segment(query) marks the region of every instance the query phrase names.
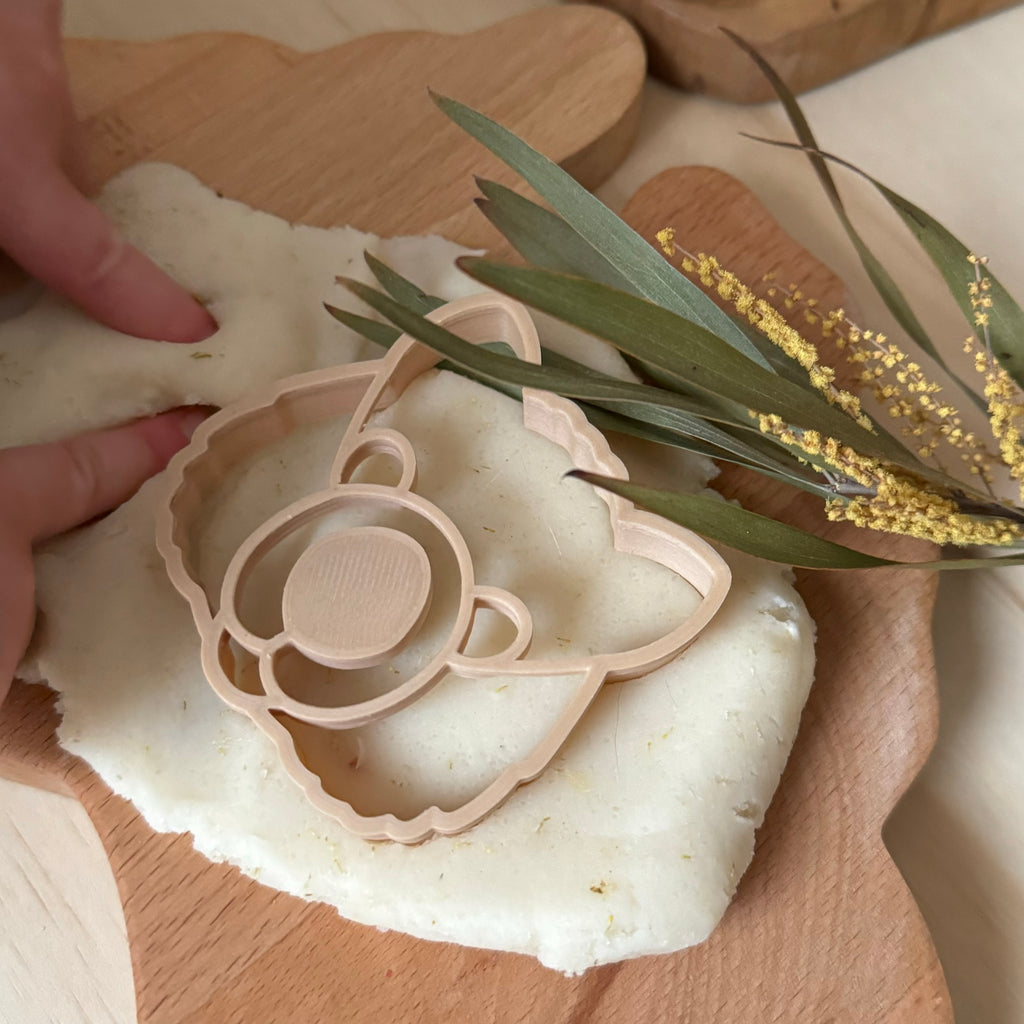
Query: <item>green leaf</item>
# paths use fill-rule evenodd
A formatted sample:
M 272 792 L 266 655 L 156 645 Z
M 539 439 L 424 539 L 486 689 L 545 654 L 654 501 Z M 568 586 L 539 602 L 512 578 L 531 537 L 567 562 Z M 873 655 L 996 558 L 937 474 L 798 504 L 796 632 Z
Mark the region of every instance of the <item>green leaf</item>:
M 975 268 L 968 260 L 971 251 L 932 216 L 869 175 L 859 172 L 873 184 L 898 214 L 936 266 L 974 333 L 980 333 L 974 322 L 974 310 L 971 305 L 969 286 L 975 282 Z M 1024 311 L 993 275 L 986 268 L 982 274 L 991 282 L 988 294 L 994 304 L 986 311 L 989 316 L 988 332 L 993 353 L 1017 384 L 1024 388 Z
M 601 431 L 612 431 L 666 446 L 688 451 L 720 461 L 734 464 L 825 499 L 835 497 L 833 490 L 810 471 L 796 462 L 787 465 L 759 457 L 756 452 L 752 457 L 746 457 L 741 446 L 733 449 L 719 448 L 675 430 L 615 413 L 589 403 L 578 403 L 590 422 Z
M 572 372 L 556 377 L 523 381 L 522 374 L 530 374 L 529 365 L 513 359 L 481 367 L 474 364 L 474 350 L 493 346 L 467 346 L 462 340 L 451 336 L 463 348 L 459 362 L 445 361 L 438 368 L 458 371 L 460 363 L 464 374 L 518 398 L 519 386 L 538 387 L 609 410 L 624 417 L 617 427 L 606 427 L 639 436 L 643 425 L 671 432 L 673 445 L 750 468 L 826 498 L 832 494 L 815 471 L 806 471 L 798 460 L 803 455 L 776 439 L 762 436 L 746 415 L 743 403 L 718 403 L 734 407 L 723 409 L 699 397 L 620 381 L 564 357 L 545 351 L 546 366 Z M 909 467 L 941 486 L 960 489 L 963 485 L 913 461 Z M 900 456 L 909 457 L 904 449 L 884 433 L 880 438 L 891 442 L 896 452 L 888 459 L 897 463 Z M 755 370 L 759 369 L 725 348 L 728 354 Z M 391 274 L 414 291 L 418 289 L 391 270 Z M 815 399 L 814 393 L 798 387 L 796 393 Z M 876 436 L 857 428 L 868 441 Z M 827 412 L 836 413 L 832 407 L 820 402 Z M 780 460 L 779 454 L 785 450 L 790 458 Z M 719 421 L 719 428 L 704 420 Z M 409 333 L 424 340 L 413 328 Z M 650 304 L 639 300 L 644 308 L 652 308 Z M 853 424 L 844 415 L 843 424 Z M 681 320 L 690 330 L 698 329 Z M 629 428 L 631 419 L 638 425 Z M 737 437 L 737 428 L 745 437 Z
M 951 570 L 1024 565 L 1024 553 L 1000 557 L 956 559 L 937 562 L 901 563 L 866 555 L 732 505 L 702 496 L 674 494 L 581 472 L 573 473 L 598 486 L 603 486 L 656 513 L 718 541 L 762 558 L 813 568 L 865 568 L 906 565 L 911 567 Z M 731 452 L 675 429 L 640 422 L 618 413 L 585 403 L 580 406 L 594 425 L 744 465 L 761 473 L 828 498 L 830 491 L 810 478 L 800 478 L 800 468 L 781 466 L 778 472 L 759 464 L 758 452 L 748 460 L 741 451 Z M 382 344 L 392 344 L 401 334 L 395 328 L 328 306 L 328 311 L 340 321 Z M 375 297 L 374 305 L 397 314 L 401 309 L 409 319 L 444 334 L 448 333 L 366 286 L 341 280 L 364 299 Z M 451 334 L 448 340 L 457 350 L 462 346 L 523 367 L 531 365 L 498 353 L 511 350 L 501 342 L 476 347 Z M 447 361 L 438 365 L 477 379 L 517 398 L 522 397 L 517 386 L 491 380 L 465 366 Z M 567 365 L 589 370 L 566 357 L 557 357 Z M 604 377 L 595 371 L 587 371 L 596 378 Z
M 445 300 L 427 295 L 415 284 L 364 250 L 364 257 L 371 270 L 388 293 L 398 302 L 423 316 L 444 304 Z M 536 219 L 534 210 L 564 225 L 561 219 L 504 187 L 480 180 L 481 186 L 492 186 L 499 203 L 507 203 L 509 208 L 531 218 L 531 226 L 541 232 L 542 237 L 554 237 L 558 230 L 551 220 Z M 688 392 L 682 392 L 688 400 L 686 405 L 694 415 L 735 424 L 751 432 L 758 433 L 743 408 L 735 408 L 724 411 L 732 415 L 724 415 L 721 403 L 713 403 Z M 615 379 L 573 360 L 542 349 L 545 364 L 611 382 Z M 589 255 L 602 259 L 573 232 L 565 226 L 570 235 L 586 252 L 577 249 L 575 256 L 586 260 Z M 616 279 L 617 273 L 609 264 L 604 264 L 610 280 Z M 597 262 L 593 261 L 580 269 L 599 270 Z M 354 329 L 373 340 L 378 340 L 355 326 Z M 379 325 L 377 321 L 367 320 L 367 324 Z M 327 305 L 328 311 L 333 311 L 333 307 Z
M 886 200 L 910 231 L 937 268 L 973 333 L 980 333 L 975 323 L 969 288 L 976 280 L 975 268 L 968 258 L 973 252 L 937 220 L 925 211 L 852 163 L 834 154 L 818 150 L 816 155 L 846 168 L 868 181 Z M 987 311 L 989 315 L 989 338 L 993 353 L 1019 386 L 1024 387 L 1024 311 L 997 279 L 986 268 L 982 275 L 990 281 L 989 295 L 993 304 Z M 805 147 L 785 142 L 758 138 L 763 142 L 783 148 L 805 150 Z M 970 390 L 964 389 L 983 411 L 986 403 Z M 937 359 L 956 380 L 955 375 Z
M 760 412 L 778 413 L 791 425 L 817 430 L 839 440 L 866 455 L 882 458 L 920 473 L 926 470 L 902 445 L 886 433 L 870 433 L 815 392 L 788 381 L 749 360 L 712 333 L 655 304 L 590 281 L 532 268 L 518 268 L 466 256 L 458 261 L 461 268 L 477 280 L 612 343 L 622 351 L 656 367 L 685 386 L 696 385 L 708 393 Z
M 426 293 L 367 251 L 364 251 L 364 261 L 381 285 L 394 299 L 410 309 L 424 315 L 445 304 L 446 300 Z
M 683 390 L 678 387 L 678 381 L 669 374 L 662 375 L 666 386 L 659 387 L 644 383 L 638 384 L 601 372 L 557 352 L 542 346 L 542 361 L 545 366 L 568 371 L 593 380 L 598 380 L 608 383 L 628 383 L 632 387 L 649 388 L 652 395 L 661 395 L 664 391 L 673 395 L 672 407 L 688 414 L 741 431 L 767 444 L 766 451 L 772 447 L 772 442 L 760 433 L 759 427 L 749 416 L 745 408 L 731 403 L 709 400 L 702 394 Z M 633 360 L 634 364 L 642 365 L 639 360 Z
M 472 344 L 412 311 L 388 296 L 352 279 L 338 277 L 339 281 L 358 297 L 401 329 L 457 363 L 473 370 L 486 382 L 539 388 L 582 400 L 653 406 L 691 416 L 694 430 L 706 430 L 711 427 L 699 418 L 705 411 L 702 405 L 696 413 L 694 403 L 685 396 L 647 385 L 621 381 L 594 371 L 562 370 L 499 355 L 482 346 Z
M 956 571 L 983 568 L 989 569 L 1000 568 L 1005 568 L 1024 565 L 1024 553 L 1005 556 L 990 556 L 978 558 L 956 558 L 944 559 L 935 563 L 908 563 L 911 567 L 934 568 L 946 571 Z
M 832 495 L 815 474 L 796 463 L 786 463 L 777 458 L 777 451 L 759 434 L 751 432 L 750 441 L 745 441 L 696 417 L 639 403 L 619 402 L 616 409 L 581 401 L 580 406 L 590 421 L 600 429 L 615 431 L 658 443 L 687 450 L 710 458 L 736 463 L 824 497 Z M 325 308 L 336 319 L 361 335 L 388 349 L 402 335 L 398 328 L 325 304 Z M 548 350 L 542 350 L 545 362 L 559 369 L 606 382 L 615 380 L 569 358 Z M 501 386 L 468 367 L 445 360 L 437 365 L 497 389 L 517 399 L 521 399 L 521 387 L 508 384 Z M 477 346 L 515 359 L 514 351 L 502 342 Z
M 722 408 L 730 403 L 709 401 L 701 396 L 678 387 L 680 381 L 674 380 L 676 388 L 669 388 L 687 400 L 675 407 L 685 408 L 694 415 L 740 428 L 755 437 L 763 452 L 778 456 L 778 445 L 761 435 L 743 407 Z M 424 316 L 431 311 L 421 299 L 425 295 L 416 285 L 365 251 L 364 256 L 377 278 L 391 286 L 385 288 L 399 303 Z M 542 347 L 543 364 L 608 382 L 614 382 L 618 379 L 599 372 L 577 361 Z M 325 307 L 342 322 L 351 321 L 349 325 L 370 339 L 388 348 L 393 339 L 387 342 L 378 340 L 381 325 L 377 322 L 341 311 L 325 303 Z M 355 325 L 361 321 L 365 322 L 374 336 Z M 522 198 L 501 186 L 495 186 L 517 199 Z M 545 210 L 526 200 L 522 201 L 546 214 Z M 428 297 L 431 303 L 443 304 L 444 300 Z M 412 298 L 412 303 L 402 300 L 407 296 Z M 646 366 L 638 360 L 633 360 L 642 368 Z M 663 421 L 661 426 L 671 426 Z M 515 355 L 509 347 L 509 353 Z
M 570 273 L 596 280 L 624 291 L 640 294 L 628 279 L 559 216 L 503 185 L 478 178 L 477 183 L 485 198 L 476 200 L 476 204 L 487 218 L 529 263 L 551 270 Z
M 637 505 L 708 538 L 749 554 L 771 561 L 808 568 L 828 569 L 845 568 L 871 568 L 896 563 L 847 548 L 770 518 L 751 512 L 729 502 L 703 495 L 668 492 L 581 471 L 573 471 L 568 475 L 581 479 L 633 502 Z
M 736 33 L 725 27 L 720 27 L 720 31 L 749 56 L 765 76 L 781 102 L 795 132 L 803 145 L 809 148 L 808 157 L 821 183 L 829 198 L 842 218 L 846 216 L 840 196 L 825 162 L 816 153 L 818 146 L 812 131 L 795 96 L 781 77 L 753 46 Z
M 783 461 L 778 458 L 779 450 L 760 434 L 752 431 L 747 441 L 700 418 L 659 406 L 627 401 L 607 403 L 581 401 L 580 406 L 587 418 L 599 429 L 613 431 L 693 452 L 711 458 L 734 463 L 765 474 L 822 497 L 829 497 L 833 494 L 814 473 L 794 461 Z M 388 349 L 403 333 L 392 326 L 342 310 L 325 303 L 325 308 L 335 318 L 368 339 Z M 543 349 L 544 361 L 558 370 L 567 371 L 592 380 L 612 384 L 621 383 L 569 358 Z M 452 371 L 497 389 L 517 399 L 521 399 L 521 388 L 514 384 L 499 384 L 490 376 L 479 373 L 469 366 L 445 360 L 438 364 L 438 368 Z M 474 347 L 503 354 L 511 362 L 517 362 L 513 350 L 502 342 Z
M 730 30 L 722 28 L 723 32 L 749 55 L 769 81 L 780 100 L 800 142 L 799 146 L 741 133 L 756 141 L 799 149 L 805 152 L 840 221 L 856 251 L 869 278 L 895 319 L 918 346 L 946 371 L 950 372 L 944 360 L 903 294 L 881 262 L 868 247 L 852 224 L 816 139 L 794 95 L 772 66 L 748 43 Z M 977 395 L 968 391 L 972 401 L 979 405 Z
M 824 498 L 835 497 L 832 489 L 822 481 L 819 474 L 786 455 L 784 450 L 753 427 L 718 426 L 673 409 L 645 403 L 592 401 L 579 403 L 591 422 L 602 430 L 612 430 L 632 436 L 696 452 L 711 458 L 734 463 L 771 476 Z M 544 364 L 560 369 L 595 373 L 576 361 L 542 348 Z M 616 380 L 601 374 L 595 374 L 606 381 Z
M 902 562 L 873 556 L 827 540 L 792 526 L 744 509 L 738 505 L 702 495 L 667 492 L 582 471 L 576 470 L 567 474 L 609 491 L 694 532 L 735 549 L 771 561 L 813 569 L 866 569 L 902 567 L 933 570 L 956 570 L 1024 565 L 1024 554 L 987 557 L 914 562 Z
M 804 474 L 799 464 L 779 460 L 778 449 L 765 444 L 759 434 L 751 434 L 751 444 L 691 413 L 689 399 L 648 385 L 624 382 L 592 370 L 564 357 L 555 357 L 567 370 L 548 365 L 539 366 L 495 353 L 490 347 L 471 344 L 358 281 L 339 278 L 354 294 L 406 332 L 448 358 L 441 368 L 464 367 L 478 380 L 509 393 L 509 385 L 546 390 L 618 413 L 625 421 L 632 419 L 701 442 L 702 447 L 687 446 L 715 458 L 721 458 L 754 468 L 820 494 L 822 490 L 812 474 Z M 622 423 L 612 428 L 636 434 Z
M 802 476 L 799 471 L 801 467 L 776 466 L 770 459 L 760 459 L 756 451 L 748 458 L 741 443 L 728 448 L 720 447 L 684 430 L 658 424 L 656 415 L 640 418 L 620 414 L 610 407 L 586 402 L 576 402 L 593 426 L 603 431 L 623 434 L 659 444 L 684 450 L 720 461 L 729 462 L 782 481 L 823 497 L 828 488 L 810 476 Z
M 623 424 L 608 428 L 638 436 L 647 436 L 652 440 L 657 438 L 641 428 L 653 428 L 675 436 L 699 440 L 705 444 L 702 454 L 748 467 L 774 476 L 817 494 L 831 497 L 832 493 L 813 473 L 805 472 L 796 460 L 782 461 L 779 448 L 763 443 L 760 435 L 750 435 L 752 444 L 728 431 L 668 408 L 631 402 L 604 403 L 595 401 L 589 404 L 617 415 Z
M 363 336 L 388 349 L 402 334 L 396 328 L 333 306 L 325 302 L 324 307 L 333 317 Z M 424 295 L 415 285 L 367 253 L 363 253 L 368 263 L 373 260 L 375 274 L 380 270 L 377 280 L 386 279 L 393 287 L 387 290 L 396 301 L 412 311 L 424 316 L 430 311 L 416 297 L 412 307 L 398 296 L 412 294 L 419 296 Z M 613 385 L 624 382 L 568 357 L 542 347 L 543 364 L 593 380 Z M 684 409 L 698 417 L 704 417 L 714 421 L 723 419 L 722 410 L 714 405 L 692 396 L 672 397 L 673 408 Z M 723 421 L 737 425 L 761 439 L 756 427 L 744 416 L 746 422 L 737 422 L 730 418 Z M 511 346 L 501 346 L 512 358 L 516 358 Z M 497 350 L 495 345 L 478 346 L 493 351 Z M 670 426 L 667 422 L 662 421 L 661 426 Z
M 344 325 L 361 336 L 385 348 L 390 348 L 401 335 L 401 331 L 390 325 L 343 310 L 325 302 L 324 307 L 329 314 Z
M 487 198 L 477 200 L 478 207 L 523 257 L 533 266 L 587 278 L 639 297 L 641 293 L 634 285 L 566 223 L 562 218 L 506 187 L 479 178 L 477 183 Z M 804 372 L 768 340 L 734 318 L 730 318 L 764 358 L 765 364 L 790 377 Z M 627 356 L 627 364 L 639 375 L 663 385 L 657 368 Z M 672 389 L 693 397 L 697 394 L 674 379 Z M 746 414 L 744 410 L 733 408 L 731 418 L 734 422 Z
M 727 343 L 763 367 L 767 367 L 766 361 L 726 314 L 707 296 L 666 261 L 646 240 L 627 225 L 560 167 L 529 146 L 510 131 L 471 108 L 449 98 L 432 94 L 434 101 L 447 116 L 490 150 L 524 178 L 554 209 L 577 234 L 630 282 L 638 293 L 717 334 Z
M 324 303 L 324 307 L 334 318 L 360 335 L 388 350 L 402 336 L 402 332 L 391 325 L 379 322 Z M 455 372 L 481 382 L 517 400 L 521 400 L 521 388 L 514 385 L 498 384 L 482 380 L 472 372 L 448 361 L 444 360 L 437 364 L 437 369 Z M 516 358 L 514 350 L 504 342 L 482 343 L 479 347 L 502 355 L 508 358 Z

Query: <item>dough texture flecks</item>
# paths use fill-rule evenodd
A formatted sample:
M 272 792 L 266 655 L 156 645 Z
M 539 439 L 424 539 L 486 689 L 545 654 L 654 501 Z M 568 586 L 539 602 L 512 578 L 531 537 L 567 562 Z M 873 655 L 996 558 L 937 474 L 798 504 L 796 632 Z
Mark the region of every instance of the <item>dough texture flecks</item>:
M 728 552 L 733 588 L 710 628 L 680 658 L 640 680 L 607 685 L 549 769 L 469 832 L 412 846 L 363 843 L 312 807 L 279 765 L 272 744 L 248 719 L 223 705 L 204 680 L 189 608 L 170 584 L 154 543 L 154 514 L 163 483 L 157 478 L 107 518 L 48 545 L 37 558 L 38 600 L 47 625 L 23 674 L 46 680 L 62 695 L 61 744 L 84 759 L 157 830 L 192 833 L 197 850 L 280 889 L 333 904 L 349 919 L 426 938 L 525 953 L 562 972 L 699 943 L 717 925 L 753 852 L 754 835 L 787 760 L 813 673 L 813 627 L 785 569 Z M 181 170 L 152 164 L 127 171 L 108 186 L 101 201 L 128 238 L 208 302 L 221 330 L 199 346 L 162 345 L 124 338 L 49 296 L 19 318 L 0 325 L 0 444 L 30 443 L 191 402 L 223 405 L 282 375 L 380 354 L 326 315 L 321 303 L 354 306 L 333 280 L 339 272 L 369 280 L 361 255 L 367 248 L 431 292 L 451 299 L 480 289 L 452 267 L 459 248 L 441 239 L 380 239 L 349 229 L 295 227 L 216 196 Z M 660 566 L 611 552 L 607 508 L 587 486 L 561 478 L 569 465 L 562 451 L 523 429 L 519 403 L 451 374 L 430 372 L 378 420 L 407 432 L 417 453 L 423 490 L 456 521 L 470 545 L 478 581 L 515 590 L 534 614 L 537 649 L 545 654 L 620 648 L 655 636 L 696 601 L 688 587 Z M 493 770 L 497 754 L 533 742 L 571 688 L 572 679 L 450 680 L 406 711 L 358 736 L 355 762 L 413 800 L 471 787 Z M 233 467 L 200 524 L 201 575 L 214 587 L 244 536 L 289 500 L 323 487 L 344 423 L 301 429 Z M 675 487 L 700 491 L 715 470 L 706 459 L 666 454 Z M 579 356 L 586 343 L 561 331 L 559 345 Z M 615 354 L 600 349 L 602 368 L 617 367 Z

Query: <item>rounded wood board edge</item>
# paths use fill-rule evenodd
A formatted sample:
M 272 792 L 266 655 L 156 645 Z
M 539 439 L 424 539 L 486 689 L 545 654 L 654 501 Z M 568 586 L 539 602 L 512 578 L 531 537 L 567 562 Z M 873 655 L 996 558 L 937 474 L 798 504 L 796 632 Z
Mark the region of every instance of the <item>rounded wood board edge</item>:
M 795 94 L 813 89 L 958 25 L 1012 6 L 1020 0 L 835 0 L 789 0 L 784 4 L 769 0 L 710 0 L 593 0 L 630 18 L 638 26 L 648 47 L 652 73 L 681 88 L 742 103 L 759 103 L 776 97 L 759 69 L 718 29 L 728 27 L 752 43 L 781 74 Z
M 590 189 L 601 183 L 625 157 L 637 129 L 646 67 L 646 53 L 637 32 L 622 16 L 587 4 L 535 9 L 464 36 L 405 30 L 360 37 L 323 51 L 300 53 L 254 36 L 204 33 L 146 44 L 72 39 L 65 49 L 90 152 L 90 180 L 98 185 L 138 160 L 164 160 L 181 165 L 224 194 L 292 222 L 325 226 L 347 224 L 382 235 L 439 233 L 470 246 L 488 247 L 500 238 L 473 209 L 474 172 L 515 186 L 512 173 L 440 113 L 429 100 L 428 89 L 457 98 L 500 120 L 566 168 Z M 199 105 L 193 97 L 216 98 Z
M 790 935 L 826 926 L 829 940 L 835 1019 L 922 1022 L 952 1022 L 952 1010 L 942 971 L 921 914 L 882 841 L 883 824 L 926 761 L 938 734 L 938 693 L 932 649 L 931 618 L 937 587 L 936 575 L 909 570 L 797 573 L 798 587 L 818 626 L 816 678 L 791 760 L 762 830 L 757 854 L 740 890 L 763 887 L 779 903 L 781 885 L 799 902 L 801 887 L 814 887 L 821 902 L 814 921 L 793 919 Z M 674 226 L 679 244 L 694 252 L 709 252 L 751 285 L 771 270 L 828 308 L 849 305 L 842 282 L 831 271 L 791 240 L 743 184 L 713 167 L 667 169 L 641 187 L 625 207 L 622 217 L 653 243 L 656 230 Z M 903 559 L 927 558 L 929 547 L 914 541 L 876 537 L 825 520 L 819 501 L 729 466 L 715 486 L 741 503 L 853 546 Z M 778 842 L 789 847 L 778 862 L 787 866 L 789 879 L 771 871 L 765 852 Z M 760 927 L 738 899 L 726 918 L 745 917 L 744 927 Z M 775 815 L 790 819 L 785 830 L 770 828 Z M 830 1019 L 823 1006 L 807 1006 L 816 1019 Z M 724 928 L 705 945 L 709 958 Z M 847 916 L 836 931 L 837 906 Z M 846 990 L 851 1003 L 841 1001 L 839 991 Z

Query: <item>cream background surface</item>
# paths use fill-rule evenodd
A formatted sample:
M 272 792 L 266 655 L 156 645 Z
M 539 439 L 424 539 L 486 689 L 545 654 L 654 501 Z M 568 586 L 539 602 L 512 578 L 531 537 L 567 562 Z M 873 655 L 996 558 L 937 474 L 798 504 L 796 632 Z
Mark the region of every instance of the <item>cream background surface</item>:
M 1024 574 L 1014 571 L 949 577 L 942 583 L 935 630 L 944 711 L 939 746 L 919 783 L 889 823 L 888 844 L 922 904 L 947 972 L 959 1023 L 1015 1024 L 1024 1020 L 1024 871 L 1018 854 L 1024 842 L 1024 767 L 1018 752 L 1024 727 L 1024 695 L 1018 666 L 1024 653 Z M 926 208 L 990 258 L 1002 282 L 1024 297 L 1024 195 L 1018 186 L 1024 153 L 1022 113 L 1024 9 L 1015 9 L 940 38 L 811 93 L 803 102 L 825 148 L 841 152 Z M 78 804 L 3 782 L 0 789 L 0 957 L 7 983 L 0 992 L 0 1020 L 7 1024 L 134 1022 L 130 970 L 117 897 L 99 843 Z M 783 121 L 775 105 L 744 109 L 693 97 L 653 84 L 648 87 L 639 139 L 626 162 L 600 192 L 615 207 L 654 173 L 673 164 L 706 163 L 728 170 L 750 186 L 792 235 L 838 271 L 849 284 L 865 323 L 888 327 L 838 226 L 798 160 L 740 139 L 737 130 L 781 136 Z M 173 5 L 144 0 L 128 6 L 117 0 L 68 0 L 65 21 L 70 34 L 144 38 L 204 29 L 249 31 L 311 50 L 376 30 L 411 28 L 466 31 L 536 5 L 526 0 L 424 0 L 418 3 L 298 0 L 284 6 L 264 0 L 181 0 Z M 850 185 L 851 206 L 878 252 L 891 264 L 907 265 L 906 292 L 924 309 L 931 281 L 908 239 L 858 187 Z M 925 309 L 925 321 L 954 353 L 964 331 L 945 306 Z

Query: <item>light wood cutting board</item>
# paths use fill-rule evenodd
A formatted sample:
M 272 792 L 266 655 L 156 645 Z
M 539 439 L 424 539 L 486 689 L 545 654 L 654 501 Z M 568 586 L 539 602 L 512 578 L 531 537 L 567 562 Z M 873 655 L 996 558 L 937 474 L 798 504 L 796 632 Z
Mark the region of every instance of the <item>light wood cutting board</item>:
M 294 1020 L 364 1022 L 678 1022 L 738 1024 L 754 1021 L 950 1024 L 951 1013 L 939 966 L 919 914 L 880 840 L 881 824 L 934 743 L 936 709 L 929 632 L 933 579 L 906 573 L 805 576 L 799 585 L 819 626 L 819 675 L 786 776 L 759 835 L 758 852 L 720 929 L 699 949 L 601 968 L 574 980 L 555 975 L 528 958 L 432 944 L 351 924 L 328 908 L 276 893 L 196 854 L 187 836 L 157 835 L 84 764 L 56 747 L 54 698 L 45 688 L 16 685 L 0 719 L 0 765 L 5 773 L 75 795 L 86 806 L 108 853 L 125 909 L 142 1024 Z M 367 39 L 308 57 L 245 37 L 200 36 L 156 44 L 72 43 L 68 55 L 99 176 L 148 156 L 173 160 L 228 194 L 296 220 L 322 225 L 349 222 L 384 234 L 442 229 L 458 241 L 479 245 L 490 237 L 470 208 L 473 172 L 508 180 L 495 163 L 436 114 L 424 95 L 426 82 L 496 115 L 594 186 L 624 154 L 635 118 L 644 62 L 635 35 L 617 18 L 595 9 L 559 8 L 535 12 L 464 39 L 407 33 Z M 775 268 L 826 303 L 842 301 L 841 282 L 783 234 L 742 186 L 712 169 L 687 168 L 661 174 L 632 198 L 625 216 L 646 232 L 671 222 L 694 248 L 710 248 L 741 273 Z M 804 524 L 819 516 L 812 504 L 733 473 L 725 486 L 755 508 L 781 511 Z M 887 553 L 910 554 L 913 545 L 889 545 Z
M 732 29 L 757 47 L 797 93 L 822 85 L 936 34 L 1012 5 L 1019 0 L 594 0 L 629 17 L 642 32 L 649 49 L 652 72 L 683 88 L 741 102 L 759 102 L 775 98 L 768 84 L 752 62 L 718 30 L 722 26 Z

